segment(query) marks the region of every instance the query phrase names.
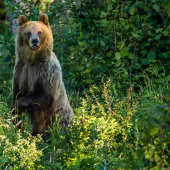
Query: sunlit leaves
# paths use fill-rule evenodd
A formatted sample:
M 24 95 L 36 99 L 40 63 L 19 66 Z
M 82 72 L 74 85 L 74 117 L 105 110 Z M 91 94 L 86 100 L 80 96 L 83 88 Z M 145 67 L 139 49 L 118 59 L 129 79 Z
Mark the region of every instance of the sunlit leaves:
M 119 60 L 121 57 L 121 56 L 120 52 L 116 52 L 115 57 L 115 59 Z
M 130 9 L 130 14 L 133 15 L 134 13 L 135 9 L 136 8 L 132 7 Z

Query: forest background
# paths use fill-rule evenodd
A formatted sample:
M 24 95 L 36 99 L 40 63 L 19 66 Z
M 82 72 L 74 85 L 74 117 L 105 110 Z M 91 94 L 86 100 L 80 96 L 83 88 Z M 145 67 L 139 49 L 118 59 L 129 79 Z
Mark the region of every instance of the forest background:
M 169 71 L 170 67 L 170 0 L 144 0 L 138 1 L 134 0 L 130 1 L 110 0 L 88 0 L 76 1 L 70 0 L 64 1 L 58 0 L 52 1 L 44 0 L 40 1 L 32 0 L 18 0 L 14 1 L 4 0 L 0 2 L 0 169 L 103 169 L 122 169 L 150 169 L 155 170 L 166 169 L 170 169 L 170 95 L 169 85 L 170 79 Z M 74 108 L 75 116 L 73 123 L 65 133 L 60 132 L 60 124 L 54 124 L 53 128 L 49 128 L 52 137 L 47 141 L 43 141 L 39 135 L 37 138 L 31 136 L 30 132 L 32 127 L 28 116 L 23 114 L 24 131 L 20 132 L 17 128 L 17 125 L 11 123 L 12 116 L 10 108 L 12 97 L 12 77 L 15 60 L 15 54 L 14 39 L 17 29 L 17 19 L 20 14 L 25 15 L 30 20 L 38 20 L 39 15 L 44 12 L 48 14 L 50 24 L 52 28 L 54 40 L 54 51 L 58 58 L 61 64 L 63 72 L 63 78 L 72 107 Z

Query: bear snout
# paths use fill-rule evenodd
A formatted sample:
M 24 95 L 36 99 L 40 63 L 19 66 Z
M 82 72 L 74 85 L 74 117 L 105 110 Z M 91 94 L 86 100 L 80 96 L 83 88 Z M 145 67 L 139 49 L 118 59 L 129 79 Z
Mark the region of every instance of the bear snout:
M 38 39 L 33 39 L 32 42 L 33 46 L 37 46 L 38 42 Z
M 35 49 L 39 47 L 40 45 L 39 40 L 36 38 L 35 38 L 31 40 L 31 48 Z

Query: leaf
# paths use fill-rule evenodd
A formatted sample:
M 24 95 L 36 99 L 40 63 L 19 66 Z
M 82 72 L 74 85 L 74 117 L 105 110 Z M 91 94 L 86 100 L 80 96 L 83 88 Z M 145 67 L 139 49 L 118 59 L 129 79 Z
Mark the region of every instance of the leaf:
M 128 56 L 129 59 L 133 59 L 133 54 L 131 53 L 129 53 Z
M 147 59 L 150 60 L 154 60 L 156 57 L 156 53 L 151 51 L 147 54 Z
M 150 127 L 149 130 L 150 135 L 153 136 L 160 131 L 159 130 L 159 129 L 155 127 Z
M 107 11 L 112 10 L 112 4 L 109 4 L 107 9 L 109 10 Z
M 101 41 L 101 45 L 104 46 L 105 46 L 105 43 L 102 39 Z
M 102 25 L 103 26 L 107 26 L 108 21 L 106 19 L 102 19 L 101 23 Z
M 106 54 L 110 57 L 113 56 L 113 51 L 110 51 Z
M 124 50 L 123 50 L 121 51 L 120 52 L 121 56 L 123 57 L 128 56 L 128 51 Z
M 67 28 L 64 28 L 64 35 L 68 35 L 69 31 L 69 27 L 65 27 Z
M 103 11 L 101 11 L 100 17 L 103 18 L 105 17 L 105 12 Z
M 10 53 L 10 51 L 9 50 L 5 50 L 5 55 L 11 54 Z
M 4 38 L 7 39 L 11 37 L 11 35 L 10 30 L 6 30 L 4 33 Z
M 0 47 L 0 51 L 1 51 L 7 48 L 7 46 L 5 45 Z
M 147 59 L 145 58 L 146 59 L 142 59 L 141 62 L 143 65 L 147 65 L 149 63 Z
M 139 42 L 140 40 L 141 42 L 142 38 L 140 35 L 137 39 L 138 39 Z
M 85 72 L 87 73 L 91 72 L 91 69 L 88 68 Z
M 144 56 L 147 54 L 147 50 L 145 50 L 147 49 L 143 50 L 139 53 L 143 54 L 141 55 Z
M 141 35 L 135 34 L 132 35 L 136 38 L 137 38 Z
M 11 56 L 10 55 L 6 55 L 8 56 L 4 59 L 3 58 L 3 62 L 9 62 L 11 60 Z
M 154 6 L 153 4 L 153 8 L 158 12 L 159 10 L 159 6 L 155 4 Z
M 129 29 L 129 25 L 124 25 L 125 30 L 128 30 Z
M 78 42 L 78 45 L 83 46 L 85 44 L 82 42 Z
M 118 60 L 116 64 L 118 67 L 121 63 L 121 60 Z
M 18 14 L 15 14 L 11 15 L 11 18 L 13 19 L 18 17 Z
M 92 64 L 88 63 L 87 62 L 86 67 L 90 67 L 90 65 Z
M 121 57 L 120 52 L 116 52 L 115 57 L 115 59 L 119 60 Z
M 12 56 L 13 55 L 15 54 L 15 49 L 14 45 L 10 45 L 9 48 L 9 50 Z
M 168 10 L 167 13 L 170 18 L 170 10 Z
M 156 36 L 155 35 L 155 39 L 158 40 L 161 38 L 161 34 L 160 34 Z
M 169 32 L 167 31 L 165 31 L 163 32 L 164 36 L 168 36 L 169 34 Z
M 168 58 L 169 56 L 169 54 L 167 53 L 163 53 L 163 57 Z
M 134 13 L 135 9 L 136 8 L 132 7 L 130 9 L 130 14 L 133 15 Z
M 95 52 L 94 51 L 94 49 L 90 49 L 86 52 L 91 53 Z
M 170 9 L 170 4 L 169 2 L 166 6 L 165 4 L 165 9 L 168 10 Z
M 107 68 L 106 66 L 102 66 L 101 68 L 104 72 L 108 69 Z
M 164 83 L 165 80 L 161 78 L 157 79 L 158 83 Z
M 165 81 L 169 81 L 170 79 L 170 75 L 166 76 L 165 79 L 164 77 Z

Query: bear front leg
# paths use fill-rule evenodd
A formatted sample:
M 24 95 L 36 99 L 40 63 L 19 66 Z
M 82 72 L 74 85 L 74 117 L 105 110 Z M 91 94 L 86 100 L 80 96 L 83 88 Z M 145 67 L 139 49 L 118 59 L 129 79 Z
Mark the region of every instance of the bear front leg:
M 24 64 L 23 62 L 19 60 L 16 64 L 14 69 L 13 82 L 13 99 L 11 109 L 13 114 L 14 113 L 18 112 L 18 114 L 22 113 L 23 110 L 20 110 L 20 112 L 17 108 L 18 104 L 18 100 L 25 95 L 23 94 L 22 94 L 19 88 L 19 82 L 21 74 Z
M 19 103 L 18 102 L 18 98 L 19 100 L 22 96 L 23 98 L 23 95 L 19 89 L 19 86 L 18 81 L 14 76 L 13 87 L 13 99 L 11 108 L 12 112 L 12 114 L 16 114 L 16 113 L 20 115 L 21 115 L 24 110 L 25 109 L 20 107 L 20 110 L 18 107 Z
M 19 105 L 19 109 L 23 107 L 27 110 L 27 112 L 30 116 L 31 117 L 31 121 L 34 127 L 33 130 L 32 135 L 35 136 L 38 134 L 42 134 L 44 129 L 44 127 L 46 123 L 46 117 L 47 109 L 50 117 L 50 113 L 52 113 L 52 111 L 50 112 L 52 106 L 54 102 L 54 100 L 53 96 L 48 94 L 43 91 L 39 92 L 37 91 L 33 93 L 32 94 L 25 97 L 20 98 L 18 101 Z M 45 117 L 43 117 L 43 114 L 45 114 Z M 38 115 L 42 115 L 40 116 L 38 118 Z M 47 118 L 49 119 L 49 117 Z
M 18 105 L 19 109 L 25 108 L 23 109 L 29 109 L 34 108 L 34 110 L 41 109 L 39 110 L 44 110 L 48 109 L 49 110 L 54 102 L 54 96 L 51 94 L 46 92 L 43 87 L 40 83 L 37 83 L 34 88 L 34 92 L 31 94 L 27 96 L 23 97 L 21 97 L 18 101 Z
M 16 127 L 23 130 L 23 124 L 21 118 L 22 112 L 26 111 L 23 109 L 25 108 L 18 108 L 18 99 L 19 99 L 24 96 L 19 89 L 18 79 L 19 79 L 17 75 L 20 73 L 16 72 L 14 73 L 13 82 L 13 99 L 11 109 L 11 122 L 16 125 Z

